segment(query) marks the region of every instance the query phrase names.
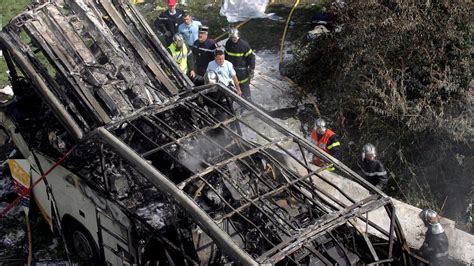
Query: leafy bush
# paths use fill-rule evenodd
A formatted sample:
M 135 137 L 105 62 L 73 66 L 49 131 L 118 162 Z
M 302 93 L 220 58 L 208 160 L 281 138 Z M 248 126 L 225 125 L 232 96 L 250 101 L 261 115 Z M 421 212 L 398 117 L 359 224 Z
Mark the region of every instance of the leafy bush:
M 465 142 L 473 141 L 474 133 L 472 123 L 473 111 L 472 76 L 471 69 L 473 69 L 471 44 L 472 32 L 469 23 L 469 16 L 472 12 L 472 4 L 461 0 L 449 1 L 361 1 L 350 2 L 346 8 L 334 10 L 338 19 L 338 24 L 342 26 L 342 31 L 324 36 L 307 45 L 296 54 L 298 63 L 297 79 L 310 85 L 322 99 L 329 92 L 338 94 L 337 102 L 348 103 L 357 113 L 359 118 L 375 115 L 404 126 L 415 132 L 444 132 L 452 139 Z
M 295 59 L 289 66 L 289 74 L 311 93 L 316 94 L 322 114 L 338 124 L 332 126 L 342 137 L 346 150 L 344 161 L 355 166 L 354 162 L 360 155 L 360 147 L 368 141 L 378 145 L 380 158 L 385 161 L 392 177 L 388 193 L 420 207 L 430 207 L 448 212 L 450 217 L 456 220 L 462 216 L 467 203 L 472 202 L 467 195 L 472 184 L 474 160 L 473 93 L 474 82 L 472 78 L 472 28 L 471 24 L 472 2 L 463 0 L 439 1 L 353 0 L 344 7 L 332 6 L 330 10 L 334 13 L 340 29 L 319 37 L 312 42 L 302 41 L 295 50 Z

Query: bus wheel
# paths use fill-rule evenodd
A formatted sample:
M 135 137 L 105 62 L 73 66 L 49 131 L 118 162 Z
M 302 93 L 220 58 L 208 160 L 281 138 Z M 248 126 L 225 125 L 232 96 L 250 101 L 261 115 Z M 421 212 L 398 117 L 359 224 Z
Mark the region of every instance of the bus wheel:
M 65 229 L 68 248 L 71 255 L 71 259 L 76 262 L 99 263 L 100 261 L 99 253 L 95 242 L 88 231 L 81 225 L 80 225 L 75 222 L 72 222 L 67 225 Z

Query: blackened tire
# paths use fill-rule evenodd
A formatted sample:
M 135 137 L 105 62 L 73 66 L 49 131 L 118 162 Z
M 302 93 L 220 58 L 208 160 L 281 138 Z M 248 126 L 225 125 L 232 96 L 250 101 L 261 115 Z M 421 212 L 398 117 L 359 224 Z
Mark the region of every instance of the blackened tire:
M 75 221 L 70 220 L 64 224 L 64 228 L 66 240 L 69 252 L 70 252 L 71 260 L 78 263 L 86 265 L 101 265 L 100 255 L 96 244 L 94 240 L 88 231 L 82 225 Z

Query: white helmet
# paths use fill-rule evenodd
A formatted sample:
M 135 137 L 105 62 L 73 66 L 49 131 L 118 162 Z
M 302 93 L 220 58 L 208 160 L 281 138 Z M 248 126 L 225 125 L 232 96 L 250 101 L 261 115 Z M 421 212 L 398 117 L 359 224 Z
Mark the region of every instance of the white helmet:
M 238 38 L 240 37 L 239 30 L 236 28 L 230 28 L 229 33 L 229 38 Z
M 326 127 L 326 121 L 323 119 L 321 118 L 319 118 L 315 120 L 315 122 L 314 126 L 317 132 L 317 133 L 322 135 L 326 133 L 327 128 Z
M 184 42 L 184 38 L 182 34 L 178 33 L 175 33 L 173 37 L 173 41 L 175 42 L 177 47 L 182 47 L 182 46 Z
M 204 78 L 205 80 L 205 84 L 214 84 L 218 83 L 218 78 L 217 73 L 211 70 L 212 71 L 207 71 Z
M 363 146 L 363 150 L 362 157 L 365 158 L 366 158 L 366 156 L 370 154 L 373 155 L 374 159 L 376 156 L 376 148 L 373 144 L 369 143 L 368 143 Z
M 176 33 L 175 35 L 174 33 L 173 40 L 173 41 L 177 42 L 179 41 L 183 41 L 184 39 L 182 34 L 178 33 Z

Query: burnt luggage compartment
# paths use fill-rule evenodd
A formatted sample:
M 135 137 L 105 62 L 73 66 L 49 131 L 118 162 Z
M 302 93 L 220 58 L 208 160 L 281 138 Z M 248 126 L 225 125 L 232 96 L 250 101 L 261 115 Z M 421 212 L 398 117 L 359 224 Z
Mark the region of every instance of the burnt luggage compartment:
M 311 264 L 320 265 L 395 262 L 408 265 L 408 253 L 400 226 L 389 198 L 344 165 L 299 136 L 285 129 L 270 117 L 228 89 L 218 85 L 192 87 L 190 81 L 182 74 L 133 5 L 126 1 L 69 1 L 65 0 L 34 5 L 13 20 L 0 35 L 0 39 L 11 73 L 16 102 L 8 106 L 7 112 L 17 124 L 25 139 L 33 149 L 54 158 L 77 145 L 72 156 L 63 166 L 80 176 L 86 185 L 108 200 L 113 200 L 133 223 L 128 245 L 135 248 L 134 254 L 127 256 L 134 263 L 149 262 L 219 264 L 231 261 L 244 264 L 268 263 Z M 367 189 L 372 194 L 362 199 L 354 199 L 322 174 L 333 164 L 339 174 Z M 377 209 L 385 209 L 389 225 L 387 230 L 368 220 L 364 214 Z M 308 165 L 308 156 L 318 156 L 328 164 L 320 168 Z M 357 222 L 364 223 L 378 234 L 369 235 L 358 227 Z M 37 111 L 29 112 L 28 103 L 37 103 Z M 326 191 L 325 186 L 334 189 L 338 196 Z

